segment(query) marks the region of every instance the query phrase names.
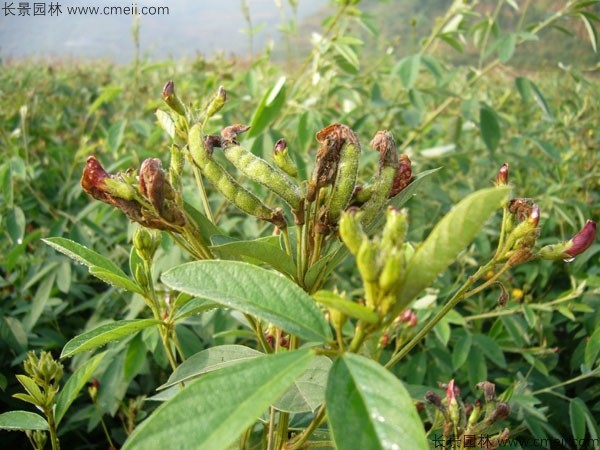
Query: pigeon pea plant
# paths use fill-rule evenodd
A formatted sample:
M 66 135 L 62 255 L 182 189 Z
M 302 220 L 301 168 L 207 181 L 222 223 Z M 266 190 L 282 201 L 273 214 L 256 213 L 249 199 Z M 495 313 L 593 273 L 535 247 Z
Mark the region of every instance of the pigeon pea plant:
M 537 249 L 539 209 L 532 199 L 512 198 L 507 163 L 499 170 L 494 185 L 465 197 L 442 219 L 422 243 L 407 242 L 408 212 L 400 208 L 434 170 L 413 176 L 410 159 L 398 153 L 391 131 L 377 131 L 369 146 L 378 154 L 379 168 L 366 183 L 359 180 L 360 141 L 350 127 L 334 122 L 315 134 L 319 145 L 312 174 L 301 180 L 285 140 L 276 142 L 270 163 L 240 145 L 240 136 L 250 128 L 243 125 L 226 126 L 219 135 L 206 134 L 207 123 L 226 103 L 226 90 L 221 87 L 202 109 L 183 103 L 170 80 L 161 92 L 168 109 L 156 111 L 159 123 L 172 139 L 168 170 L 157 157 L 146 159 L 138 169 L 110 175 L 93 155 L 88 158 L 80 184 L 91 197 L 118 208 L 137 224 L 130 259 L 130 276 L 108 258 L 65 238 L 47 238 L 46 243 L 84 265 L 99 279 L 143 297 L 147 308 L 146 317 L 110 322 L 77 336 L 64 346 L 61 358 L 68 358 L 149 329 L 156 329 L 172 371 L 156 397 L 163 403 L 138 425 L 132 412 L 123 449 L 204 448 L 208 449 L 245 448 L 291 449 L 333 445 L 341 449 L 371 448 L 426 449 L 428 445 L 423 420 L 431 430 L 442 427 L 445 440 L 482 432 L 497 433 L 490 445 L 511 433 L 497 426 L 510 412 L 510 393 L 496 403 L 493 384 L 481 379 L 486 403 L 483 419 L 481 401 L 465 407 L 452 380 L 446 386 L 446 401 L 432 390 L 424 398 L 436 410 L 420 414 L 401 381 L 388 370 L 403 359 L 457 303 L 489 287 L 500 286 L 499 304 L 506 304 L 508 295 L 499 278 L 513 267 L 535 259 L 571 259 L 587 249 L 595 240 L 596 226 L 591 220 L 571 240 Z M 48 432 L 53 450 L 59 448 L 57 428 L 66 411 L 104 358 L 104 351 L 82 365 L 59 392 L 62 366 L 48 354 L 30 355 L 19 381 L 27 392 L 16 396 L 37 406 L 44 416 L 17 410 L 2 416 L 4 428 L 27 429 L 34 449 L 43 448 Z M 466 279 L 438 313 L 418 328 L 411 304 L 477 235 L 492 213 L 499 209 L 503 212 L 497 248 L 491 259 Z M 219 345 L 186 356 L 176 331 L 187 319 L 211 309 L 227 309 L 244 321 L 254 337 L 243 345 Z M 271 235 L 250 240 L 225 240 L 210 198 L 218 193 L 237 209 L 273 227 Z M 364 285 L 359 296 L 327 289 L 331 273 L 351 254 Z M 190 256 L 191 261 L 171 268 L 156 278 L 154 268 L 162 233 L 166 234 Z M 196 210 L 183 195 L 186 165 L 191 169 L 205 213 Z M 396 350 L 383 362 L 381 350 L 393 338 Z M 255 182 L 266 195 L 256 194 L 245 181 Z M 95 403 L 98 386 L 93 384 L 89 394 Z M 115 446 L 104 426 L 109 444 Z

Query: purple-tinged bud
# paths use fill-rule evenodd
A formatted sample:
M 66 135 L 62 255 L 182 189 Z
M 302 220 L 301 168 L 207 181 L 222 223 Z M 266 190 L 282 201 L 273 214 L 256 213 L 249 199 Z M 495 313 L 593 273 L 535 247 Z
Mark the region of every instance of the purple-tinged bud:
M 291 177 L 295 178 L 298 176 L 298 172 L 296 164 L 288 154 L 288 150 L 287 143 L 285 139 L 279 139 L 276 143 L 274 147 L 273 154 L 273 160 L 276 166 L 278 167 Z
M 596 238 L 596 223 L 591 220 L 587 220 L 587 221 L 583 228 L 574 236 L 573 236 L 569 242 L 572 245 L 564 252 L 571 257 L 574 257 L 582 253 L 590 247 L 594 242 Z
M 537 227 L 539 222 L 540 214 L 540 209 L 538 205 L 534 204 L 532 207 L 531 212 L 527 220 L 533 227 Z
M 102 166 L 95 156 L 89 156 L 87 159 L 86 165 L 80 182 L 83 190 L 94 198 L 101 201 L 108 202 L 110 195 L 106 190 L 106 179 L 110 178 L 111 176 Z
M 486 420 L 486 424 L 492 424 L 498 421 L 506 419 L 510 413 L 510 407 L 508 403 L 502 402 L 498 402 L 495 408 Z
M 171 79 L 164 85 L 162 93 L 162 97 L 166 104 L 175 112 L 181 116 L 186 117 L 186 107 L 176 94 L 175 91 L 174 83 Z
M 504 163 L 501 167 L 497 175 L 496 180 L 496 186 L 504 186 L 508 184 L 508 171 L 509 167 L 508 163 Z
M 458 402 L 456 398 L 456 395 L 454 381 L 453 379 L 449 381 L 446 390 L 446 397 L 448 405 L 449 414 L 451 419 L 454 424 L 458 424 L 459 416 L 459 411 Z
M 596 238 L 596 224 L 593 220 L 588 220 L 582 229 L 568 241 L 557 244 L 545 246 L 540 250 L 539 255 L 542 259 L 553 260 L 562 260 L 569 262 L 576 256 L 582 253 L 590 247 L 594 242 Z
M 279 153 L 284 152 L 287 148 L 287 143 L 285 139 L 279 139 L 276 143 L 274 147 L 274 153 Z
M 403 190 L 408 186 L 412 179 L 412 166 L 411 161 L 406 153 L 399 156 L 399 163 L 393 183 L 389 196 L 391 198 L 395 196 Z
M 495 400 L 495 384 L 488 381 L 484 381 L 477 384 L 476 388 L 483 391 L 484 392 L 484 396 L 486 403 L 488 403 Z
M 433 391 L 427 391 L 425 394 L 425 401 L 433 405 L 440 409 L 445 409 L 443 404 L 442 403 L 441 398 L 438 394 Z
M 207 107 L 206 112 L 206 117 L 209 118 L 216 114 L 217 112 L 221 110 L 225 103 L 227 98 L 225 89 L 223 86 L 219 86 L 216 96 L 212 99 Z

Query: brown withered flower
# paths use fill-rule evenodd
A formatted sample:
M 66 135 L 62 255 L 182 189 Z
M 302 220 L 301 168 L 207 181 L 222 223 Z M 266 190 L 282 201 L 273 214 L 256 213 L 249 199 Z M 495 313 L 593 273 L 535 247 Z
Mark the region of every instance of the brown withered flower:
M 348 139 L 356 140 L 356 136 L 348 126 L 338 123 L 334 123 L 319 131 L 316 135 L 317 141 L 321 144 L 318 152 L 317 150 L 315 167 L 308 185 L 307 199 L 311 202 L 315 200 L 318 190 L 323 187 L 334 183 L 337 172 L 340 155 L 340 151 L 344 143 Z
M 139 176 L 139 189 L 141 194 L 148 199 L 160 217 L 164 218 L 168 222 L 172 224 L 181 226 L 185 224 L 185 216 L 175 203 L 176 193 L 166 177 L 165 171 L 163 170 L 161 161 L 157 158 L 148 158 L 141 165 Z
M 238 135 L 248 131 L 250 128 L 250 126 L 241 124 L 235 124 L 230 126 L 225 127 L 221 132 L 221 146 L 238 145 L 237 137 Z
M 178 226 L 183 225 L 183 215 L 179 216 L 170 209 L 166 210 L 161 206 L 165 217 L 161 217 L 159 211 L 149 198 L 150 202 L 156 211 L 143 204 L 135 187 L 126 181 L 121 174 L 114 175 L 107 172 L 94 156 L 89 156 L 80 182 L 84 192 L 96 199 L 120 209 L 129 219 L 149 228 L 153 228 L 162 230 L 177 231 Z M 143 183 L 144 187 L 142 194 L 158 190 L 159 182 L 154 187 L 154 182 L 148 177 Z M 167 193 L 163 191 L 162 196 L 170 197 L 172 193 Z
M 412 166 L 410 158 L 405 154 L 401 154 L 399 157 L 399 164 L 389 197 L 391 198 L 395 196 L 406 188 L 412 179 Z

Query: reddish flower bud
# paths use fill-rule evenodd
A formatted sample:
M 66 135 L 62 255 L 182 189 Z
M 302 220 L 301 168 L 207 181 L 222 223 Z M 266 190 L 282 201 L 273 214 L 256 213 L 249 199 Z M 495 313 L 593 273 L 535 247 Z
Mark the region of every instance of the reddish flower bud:
M 564 252 L 571 257 L 574 257 L 582 253 L 590 247 L 594 242 L 596 238 L 596 223 L 591 220 L 587 220 L 587 221 L 583 228 L 574 236 L 573 236 L 569 242 L 572 245 Z
M 531 211 L 528 218 L 528 222 L 534 227 L 537 227 L 539 222 L 540 214 L 540 209 L 538 205 L 537 204 L 533 204 Z
M 287 148 L 287 143 L 285 139 L 279 139 L 276 143 L 274 147 L 274 153 L 279 153 L 284 152 Z
M 109 173 L 105 171 L 105 170 L 97 159 L 93 156 L 88 156 L 81 181 L 81 185 L 84 191 L 95 199 L 107 202 L 110 195 L 106 191 L 106 185 L 105 180 L 111 177 Z
M 549 260 L 559 260 L 561 259 L 569 262 L 576 256 L 582 253 L 590 247 L 594 242 L 596 238 L 596 224 L 593 220 L 588 220 L 582 229 L 568 241 L 557 244 L 544 246 L 540 251 L 539 255 L 541 258 Z
M 486 402 L 490 402 L 495 400 L 495 384 L 488 381 L 479 382 L 476 386 L 477 389 L 483 390 L 484 394 L 484 397 Z
M 412 167 L 411 162 L 407 154 L 402 154 L 399 158 L 399 164 L 393 183 L 389 196 L 391 198 L 395 196 L 403 190 L 408 186 L 412 179 Z
M 509 167 L 507 163 L 504 163 L 500 169 L 497 175 L 496 180 L 496 185 L 499 186 L 503 186 L 508 184 L 508 169 Z
M 507 418 L 510 413 L 510 407 L 508 403 L 502 402 L 498 402 L 495 408 L 490 415 L 486 420 L 486 423 L 491 424 L 504 419 Z

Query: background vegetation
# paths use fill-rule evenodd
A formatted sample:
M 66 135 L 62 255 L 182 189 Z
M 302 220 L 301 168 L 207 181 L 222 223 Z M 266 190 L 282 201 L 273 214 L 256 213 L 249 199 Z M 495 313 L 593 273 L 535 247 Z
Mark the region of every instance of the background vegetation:
M 216 132 L 230 123 L 252 123 L 253 130 L 244 142 L 254 153 L 268 155 L 278 138 L 285 137 L 302 173 L 310 172 L 316 144 L 314 133 L 331 122 L 347 123 L 366 143 L 377 129 L 391 129 L 401 149 L 410 155 L 415 172 L 442 167 L 409 203 L 410 240 L 420 241 L 442 215 L 469 192 L 489 186 L 501 164 L 510 163 L 510 180 L 519 196 L 535 198 L 542 211 L 540 244 L 568 239 L 590 218 L 600 217 L 599 108 L 595 22 L 599 11 L 593 2 L 503 1 L 466 5 L 461 2 L 405 1 L 401 8 L 394 2 L 336 2 L 314 19 L 321 27 L 308 43 L 302 24 L 282 23 L 287 36 L 287 51 L 269 51 L 249 57 L 153 62 L 138 57 L 130 65 L 3 62 L 0 72 L 0 213 L 3 233 L 0 238 L 0 398 L 4 410 L 23 409 L 23 404 L 11 396 L 20 389 L 15 377 L 28 350 L 47 349 L 58 355 L 67 341 L 84 330 L 114 319 L 137 318 L 144 301 L 100 282 L 40 241 L 44 237 L 64 236 L 104 253 L 124 268 L 128 261 L 132 227 L 121 213 L 83 195 L 78 181 L 87 155 L 94 154 L 113 171 L 139 165 L 146 157 L 159 157 L 167 164 L 169 141 L 154 119 L 164 81 L 174 79 L 183 98 L 205 99 L 222 84 L 228 91 L 228 107 L 208 127 Z M 458 306 L 394 371 L 408 386 L 415 401 L 423 401 L 423 392 L 453 378 L 466 398 L 472 398 L 475 384 L 486 379 L 496 383 L 497 392 L 512 391 L 511 433 L 518 436 L 598 438 L 600 410 L 600 295 L 599 244 L 569 264 L 536 261 L 520 267 L 502 280 L 512 297 L 506 307 L 497 306 L 497 291 L 487 291 Z M 99 420 L 101 416 L 116 443 L 155 407 L 152 402 L 142 403 L 168 377 L 167 362 L 155 335 L 143 333 L 112 348 L 96 374 L 100 388 L 96 405 L 81 395 L 61 429 L 64 448 L 107 448 Z M 413 307 L 420 322 L 428 318 L 491 250 L 500 218 L 495 218 L 484 233 Z M 179 331 L 182 345 L 192 354 L 206 347 L 244 341 L 243 325 L 227 311 L 219 310 L 192 317 Z M 269 231 L 262 225 L 229 209 L 215 196 L 210 199 L 225 218 L 220 225 L 232 237 L 257 237 Z M 328 281 L 328 286 L 355 293 L 362 285 L 349 259 Z M 157 271 L 186 259 L 166 237 L 159 251 Z M 2 432 L 6 448 L 25 448 L 23 436 Z M 65 362 L 70 373 L 90 355 L 81 355 Z M 363 155 L 362 167 L 374 167 L 374 155 Z

